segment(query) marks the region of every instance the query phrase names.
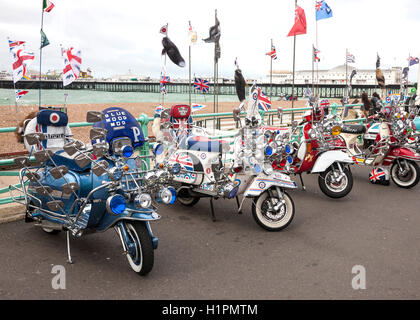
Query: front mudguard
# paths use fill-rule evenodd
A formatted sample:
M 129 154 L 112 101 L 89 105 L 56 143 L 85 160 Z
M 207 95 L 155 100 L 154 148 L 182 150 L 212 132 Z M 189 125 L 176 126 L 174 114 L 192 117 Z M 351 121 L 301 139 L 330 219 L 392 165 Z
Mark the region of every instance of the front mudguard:
M 332 164 L 336 162 L 348 164 L 352 164 L 354 163 L 353 159 L 349 155 L 342 151 L 336 150 L 330 150 L 332 151 L 327 151 L 321 154 L 317 159 L 312 169 L 311 173 L 319 173 L 323 172 L 329 168 Z
M 284 188 L 293 189 L 297 188 L 297 184 L 293 181 L 291 179 L 289 175 L 282 173 L 276 172 L 269 175 L 262 173 L 255 177 L 246 190 L 245 189 L 244 196 L 247 197 L 258 197 L 262 193 L 267 190 L 273 187 L 277 187 Z

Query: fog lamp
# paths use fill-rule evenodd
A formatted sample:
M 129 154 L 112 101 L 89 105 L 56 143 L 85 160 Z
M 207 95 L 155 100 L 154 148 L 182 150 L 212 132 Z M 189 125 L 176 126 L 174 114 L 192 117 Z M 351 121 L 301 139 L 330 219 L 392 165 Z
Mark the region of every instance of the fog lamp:
M 117 194 L 112 196 L 107 199 L 106 206 L 108 212 L 113 214 L 118 215 L 124 212 L 126 208 L 126 202 L 125 198 L 121 195 Z

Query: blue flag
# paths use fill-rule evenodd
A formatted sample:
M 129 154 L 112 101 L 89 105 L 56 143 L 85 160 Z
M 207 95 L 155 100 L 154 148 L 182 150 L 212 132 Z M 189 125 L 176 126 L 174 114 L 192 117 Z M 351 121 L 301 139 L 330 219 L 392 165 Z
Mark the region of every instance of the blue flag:
M 321 0 L 322 1 L 317 1 L 316 4 L 315 8 L 316 10 L 316 20 L 331 18 L 333 15 L 331 8 L 329 7 L 325 1 Z

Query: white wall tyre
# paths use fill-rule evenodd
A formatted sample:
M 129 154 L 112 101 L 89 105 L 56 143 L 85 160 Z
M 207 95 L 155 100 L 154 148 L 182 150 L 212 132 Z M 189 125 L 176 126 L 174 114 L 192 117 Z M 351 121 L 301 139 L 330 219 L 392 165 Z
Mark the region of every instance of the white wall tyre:
M 325 171 L 319 174 L 318 181 L 319 186 L 322 192 L 326 195 L 331 198 L 340 198 L 344 197 L 349 194 L 352 189 L 353 183 L 353 179 L 351 171 L 347 168 L 343 168 L 344 175 L 338 183 L 334 183 L 332 179 L 333 178 L 334 170 L 338 170 L 338 168 L 333 169 L 334 163 Z
M 152 270 L 154 262 L 154 251 L 151 237 L 144 222 L 132 221 L 125 223 L 126 230 L 130 241 L 126 244 L 128 251 L 126 255 L 129 263 L 134 272 L 142 276 L 146 275 Z
M 252 210 L 253 217 L 259 226 L 266 230 L 271 231 L 279 231 L 284 229 L 290 224 L 294 217 L 295 210 L 293 201 L 291 197 L 285 192 L 283 192 L 283 197 L 285 202 L 276 213 L 271 204 L 269 192 L 265 191 L 258 197 L 253 199 Z M 276 190 L 271 190 L 276 204 L 279 200 Z
M 60 233 L 60 230 L 53 229 L 51 228 L 47 228 L 43 227 L 42 230 L 46 233 L 52 235 L 56 235 Z
M 405 160 L 408 166 L 408 170 L 401 172 L 397 161 L 395 161 L 391 168 L 391 177 L 394 183 L 399 187 L 408 189 L 413 187 L 417 185 L 420 179 L 420 171 L 419 167 L 416 162 Z M 403 166 L 405 165 L 403 160 L 401 160 Z

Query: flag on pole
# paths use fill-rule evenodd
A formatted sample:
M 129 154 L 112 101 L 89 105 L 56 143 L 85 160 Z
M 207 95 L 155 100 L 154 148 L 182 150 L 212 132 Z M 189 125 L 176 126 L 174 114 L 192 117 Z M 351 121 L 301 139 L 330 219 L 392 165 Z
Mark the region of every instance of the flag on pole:
M 169 84 L 170 82 L 170 77 L 166 75 L 166 71 L 164 68 L 161 72 L 160 85 L 160 89 L 162 94 L 165 95 L 167 94 L 166 88 L 166 84 Z
M 49 12 L 54 8 L 54 4 L 48 0 L 43 0 L 43 8 L 44 12 Z
M 14 84 L 23 78 L 29 79 L 26 75 L 29 66 L 33 61 L 36 55 L 32 52 L 27 51 L 19 47 L 15 47 L 17 48 L 11 51 L 13 62 L 13 78 Z
M 41 36 L 41 49 L 46 46 L 50 44 L 48 39 L 46 35 L 43 31 L 42 29 L 40 30 Z
M 321 52 L 313 46 L 313 61 L 316 62 L 320 62 L 320 57 L 319 59 L 318 54 Z
M 295 22 L 292 28 L 287 36 L 293 36 L 305 34 L 307 33 L 307 29 L 306 18 L 304 10 L 301 7 L 297 6 L 295 12 Z
M 258 107 L 260 110 L 267 111 L 271 108 L 271 102 L 268 96 L 263 92 L 261 88 L 258 88 Z
M 160 33 L 166 36 L 167 36 L 168 26 L 168 24 L 165 25 L 160 28 Z
M 16 97 L 16 101 L 17 101 L 22 97 L 28 93 L 28 91 L 27 90 L 23 90 L 17 89 L 19 90 L 15 90 Z
M 349 53 L 347 53 L 347 63 L 355 63 L 355 56 Z
M 13 49 L 18 47 L 24 44 L 26 42 L 24 41 L 13 41 L 9 39 L 8 41 L 9 43 L 9 50 L 12 51 Z
M 219 41 L 221 36 L 220 23 L 216 16 L 216 22 L 214 26 L 210 27 L 209 32 L 209 37 L 205 39 L 203 39 L 204 42 L 209 43 L 215 43 L 215 62 L 217 63 L 218 60 L 221 56 L 221 50 Z
M 191 44 L 195 44 L 197 41 L 197 32 L 193 29 L 190 20 L 189 23 L 189 32 L 188 32 Z
M 62 55 L 64 60 L 63 77 L 63 86 L 66 86 L 70 84 L 79 77 L 80 70 L 82 61 L 81 58 L 81 50 L 71 47 L 68 49 L 62 49 Z
M 329 7 L 325 1 L 321 0 L 322 1 L 317 1 L 316 4 L 315 8 L 316 10 L 316 20 L 318 20 L 330 18 L 333 16 L 331 8 Z
M 271 46 L 271 51 L 266 53 L 266 55 L 268 55 L 274 60 L 278 59 L 277 58 L 276 50 L 274 45 Z
M 409 66 L 416 65 L 414 64 L 419 64 L 419 59 L 418 57 L 414 57 L 410 56 L 409 61 Z
M 195 77 L 194 80 L 194 89 L 201 91 L 204 93 L 208 93 L 209 91 L 209 81 L 199 78 Z
M 206 107 L 206 105 L 196 104 L 192 104 L 192 108 L 191 109 L 193 110 L 191 110 L 193 113 L 198 111 Z

